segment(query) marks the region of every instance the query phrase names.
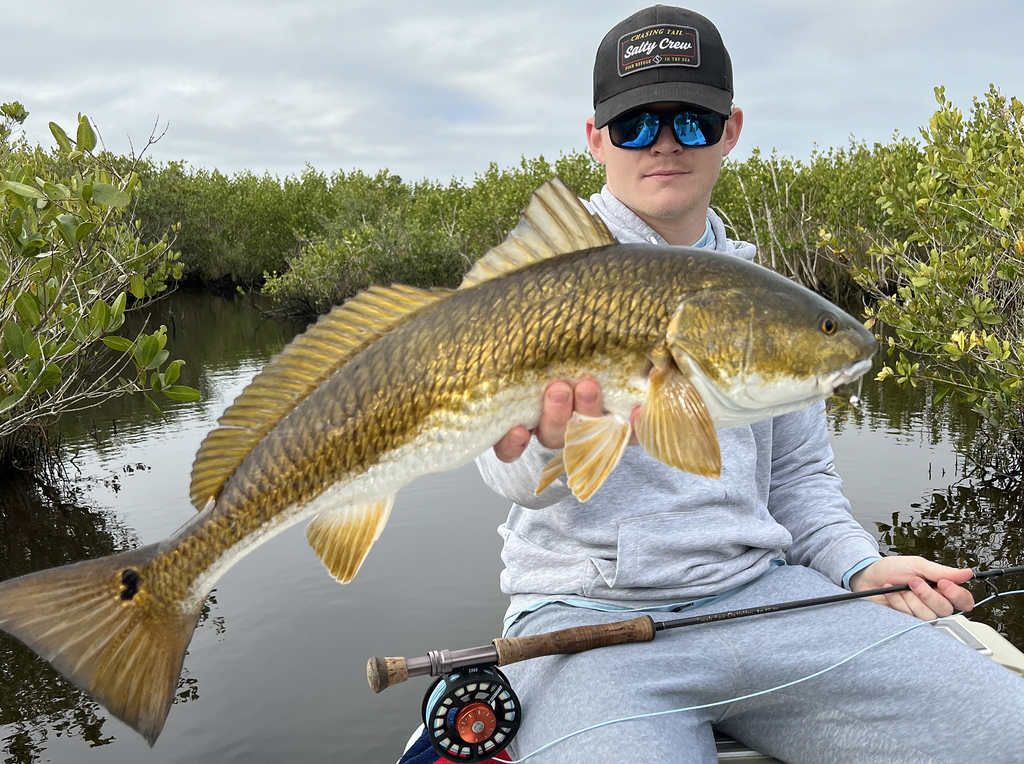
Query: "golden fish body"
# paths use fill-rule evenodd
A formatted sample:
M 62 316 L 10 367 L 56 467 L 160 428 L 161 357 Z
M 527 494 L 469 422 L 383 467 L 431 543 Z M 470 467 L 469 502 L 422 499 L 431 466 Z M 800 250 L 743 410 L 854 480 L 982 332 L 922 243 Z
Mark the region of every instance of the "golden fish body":
M 807 406 L 868 369 L 875 341 L 859 323 L 816 295 L 757 265 L 704 250 L 617 243 L 559 181 L 542 187 L 509 240 L 480 260 L 459 290 L 372 289 L 336 309 L 275 357 L 227 411 L 201 447 L 193 469 L 192 499 L 201 512 L 169 540 L 129 552 L 0 583 L 0 628 L 15 635 L 153 743 L 163 726 L 198 613 L 214 584 L 239 558 L 286 528 L 313 515 L 307 537 L 331 573 L 342 582 L 350 581 L 386 523 L 397 490 L 423 475 L 455 469 L 487 449 L 516 424 L 537 425 L 544 388 L 554 379 L 595 378 L 603 386 L 606 415 L 596 419 L 575 417 L 567 430 L 565 450 L 546 468 L 538 492 L 562 475 L 581 501 L 590 497 L 617 463 L 631 435 L 630 412 L 640 405 L 635 434 L 646 451 L 669 465 L 716 477 L 721 466 L 715 429 L 746 424 Z

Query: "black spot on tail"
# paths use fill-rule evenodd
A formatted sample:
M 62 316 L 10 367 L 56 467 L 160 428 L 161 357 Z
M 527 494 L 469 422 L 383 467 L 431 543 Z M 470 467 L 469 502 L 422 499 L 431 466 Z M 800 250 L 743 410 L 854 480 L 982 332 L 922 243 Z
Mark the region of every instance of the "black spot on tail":
M 130 568 L 123 571 L 121 577 L 121 582 L 124 587 L 120 594 L 120 599 L 125 600 L 131 600 L 138 592 L 138 588 L 141 578 L 138 572 Z

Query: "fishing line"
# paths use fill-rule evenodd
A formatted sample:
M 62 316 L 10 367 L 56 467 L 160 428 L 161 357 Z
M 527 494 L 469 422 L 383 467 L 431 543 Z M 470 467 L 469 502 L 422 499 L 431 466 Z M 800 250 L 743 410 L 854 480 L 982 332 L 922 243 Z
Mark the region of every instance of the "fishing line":
M 619 723 L 705 709 L 759 697 L 791 687 L 821 676 L 848 663 L 863 654 L 883 644 L 923 626 L 932 625 L 943 619 L 938 618 L 928 621 L 922 621 L 865 647 L 836 663 L 812 674 L 771 688 L 721 701 L 675 709 L 647 713 L 609 720 L 586 727 L 563 736 L 550 742 L 521 758 L 509 760 L 509 764 L 519 764 L 556 745 L 582 734 Z M 998 591 L 977 603 L 975 609 L 1001 597 L 1024 594 L 1023 589 L 1003 592 Z

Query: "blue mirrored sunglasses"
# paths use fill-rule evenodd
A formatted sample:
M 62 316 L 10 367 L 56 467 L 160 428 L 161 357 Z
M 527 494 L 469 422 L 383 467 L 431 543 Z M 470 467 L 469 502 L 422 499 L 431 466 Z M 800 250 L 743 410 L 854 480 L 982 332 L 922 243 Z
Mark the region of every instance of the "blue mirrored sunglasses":
M 727 117 L 713 112 L 700 110 L 690 110 L 663 112 L 642 110 L 628 113 L 609 123 L 609 135 L 614 146 L 622 148 L 645 148 L 654 144 L 664 123 L 671 123 L 676 141 L 684 147 L 710 146 L 718 143 L 722 138 Z

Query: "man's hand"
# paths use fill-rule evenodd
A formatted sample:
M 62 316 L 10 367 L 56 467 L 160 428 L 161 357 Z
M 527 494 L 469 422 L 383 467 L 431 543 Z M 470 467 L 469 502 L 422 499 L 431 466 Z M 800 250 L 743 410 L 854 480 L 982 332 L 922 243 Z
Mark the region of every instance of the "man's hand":
M 957 569 L 941 565 L 916 556 L 894 556 L 881 559 L 855 574 L 850 581 L 851 590 L 858 591 L 908 584 L 911 590 L 869 598 L 874 601 L 923 620 L 930 620 L 951 615 L 957 611 L 970 611 L 974 605 L 974 599 L 970 592 L 961 586 L 973 576 L 971 569 Z M 929 585 L 929 581 L 938 583 L 934 589 Z
M 603 400 L 600 386 L 595 380 L 583 380 L 575 385 L 567 381 L 559 380 L 550 384 L 545 390 L 542 415 L 538 426 L 531 431 L 522 426 L 513 427 L 494 447 L 494 452 L 501 461 L 509 463 L 518 459 L 526 449 L 532 435 L 536 435 L 541 445 L 551 449 L 558 449 L 564 446 L 565 428 L 574 411 L 594 418 L 603 414 Z
M 495 455 L 503 462 L 509 463 L 519 459 L 534 434 L 542 445 L 552 450 L 564 447 L 565 427 L 575 411 L 589 417 L 600 417 L 603 413 L 603 398 L 600 386 L 595 380 L 585 379 L 575 384 L 562 380 L 552 382 L 545 390 L 542 414 L 538 426 L 531 431 L 520 425 L 509 431 L 494 447 Z M 635 433 L 631 437 L 629 445 L 638 445 Z M 632 413 L 633 424 L 639 411 L 637 406 Z

